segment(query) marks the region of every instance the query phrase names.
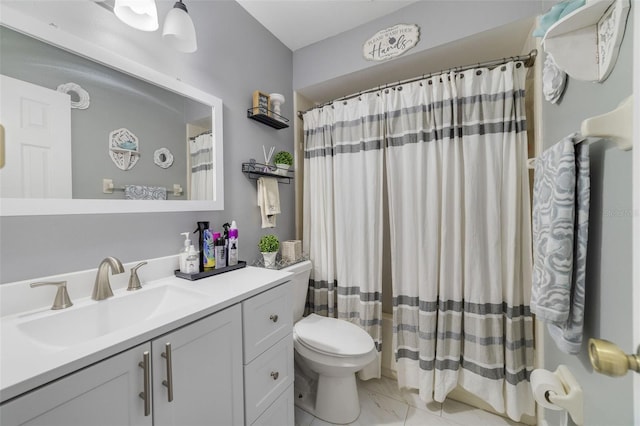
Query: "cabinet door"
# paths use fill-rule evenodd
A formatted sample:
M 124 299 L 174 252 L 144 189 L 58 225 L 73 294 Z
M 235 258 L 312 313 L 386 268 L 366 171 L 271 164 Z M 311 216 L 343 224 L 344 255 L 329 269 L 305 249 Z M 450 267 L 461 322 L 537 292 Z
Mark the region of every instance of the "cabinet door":
M 174 425 L 179 426 L 223 425 L 240 425 L 244 424 L 243 409 L 242 333 L 240 305 L 232 307 L 177 330 L 153 341 L 152 346 L 154 373 L 153 381 L 154 397 L 154 426 Z
M 139 364 L 143 359 L 144 351 L 151 351 L 150 344 L 146 343 L 79 371 L 24 395 L 4 404 L 0 408 L 0 423 L 4 426 L 22 425 L 63 426 L 84 426 L 89 425 L 96 426 L 131 425 L 152 426 L 152 416 L 144 416 L 144 401 L 139 396 L 144 388 L 144 373 Z

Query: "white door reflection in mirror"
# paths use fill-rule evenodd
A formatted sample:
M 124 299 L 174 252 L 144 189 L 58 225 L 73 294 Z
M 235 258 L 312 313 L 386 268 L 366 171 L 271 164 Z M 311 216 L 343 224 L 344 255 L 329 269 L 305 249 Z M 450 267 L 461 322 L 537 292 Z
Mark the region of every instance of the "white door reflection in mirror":
M 6 144 L 6 165 L 0 172 L 0 193 L 2 197 L 21 198 L 71 198 L 72 194 L 70 99 L 69 95 L 6 76 L 0 75 L 1 98 L 0 111 L 0 122 L 5 126 Z

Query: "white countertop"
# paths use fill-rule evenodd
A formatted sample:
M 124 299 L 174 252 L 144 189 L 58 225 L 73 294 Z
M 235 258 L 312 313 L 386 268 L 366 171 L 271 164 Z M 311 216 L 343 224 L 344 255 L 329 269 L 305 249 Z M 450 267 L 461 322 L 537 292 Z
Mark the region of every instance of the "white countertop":
M 74 283 L 74 274 L 70 274 L 9 284 L 0 285 L 0 293 L 3 308 L 0 320 L 0 401 L 4 402 L 32 389 L 152 339 L 184 325 L 226 308 L 287 281 L 292 274 L 286 272 L 253 267 L 247 267 L 196 281 L 183 280 L 172 275 L 146 281 L 140 272 L 143 288 L 135 293 L 142 294 L 158 286 L 166 285 L 187 288 L 202 295 L 199 300 L 122 328 L 117 331 L 68 347 L 50 346 L 27 336 L 18 329 L 20 323 L 97 303 L 105 303 L 91 300 L 89 296 L 93 283 L 86 283 L 86 277 L 92 275 L 94 270 L 81 272 L 82 278 L 75 281 L 81 281 L 84 297 L 79 298 L 70 290 L 74 306 L 60 311 L 49 310 L 56 289 L 51 289 L 52 293 L 47 293 L 47 305 L 28 310 L 16 311 L 16 306 L 28 306 L 24 301 L 15 298 L 32 296 L 44 300 L 35 289 L 28 288 L 28 282 L 68 279 L 70 283 Z M 115 298 L 127 297 L 126 284 L 128 272 L 123 280 L 119 274 L 117 285 L 111 280 Z M 174 269 L 176 261 L 173 257 L 159 259 L 162 267 L 155 266 L 155 275 Z M 55 332 L 65 333 L 66 329 Z

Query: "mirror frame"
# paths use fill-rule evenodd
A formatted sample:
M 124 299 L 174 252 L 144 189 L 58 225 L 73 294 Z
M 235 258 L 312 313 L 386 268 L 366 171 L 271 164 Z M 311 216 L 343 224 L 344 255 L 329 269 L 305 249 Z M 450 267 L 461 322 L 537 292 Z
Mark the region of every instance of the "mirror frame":
M 156 200 L 58 199 L 0 198 L 0 216 L 62 215 L 81 214 L 102 214 L 158 212 L 205 211 L 224 210 L 223 137 L 223 103 L 221 99 L 169 76 L 66 32 L 5 6 L 0 12 L 0 24 L 46 43 L 65 50 L 170 91 L 196 100 L 213 108 L 213 127 L 216 131 L 215 158 L 215 200 Z

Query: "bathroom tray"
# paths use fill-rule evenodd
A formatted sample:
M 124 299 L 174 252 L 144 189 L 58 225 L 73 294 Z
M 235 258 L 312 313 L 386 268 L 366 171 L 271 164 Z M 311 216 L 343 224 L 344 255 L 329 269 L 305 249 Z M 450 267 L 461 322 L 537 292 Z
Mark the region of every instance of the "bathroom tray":
M 193 281 L 204 278 L 243 268 L 247 266 L 247 261 L 238 261 L 238 265 L 229 266 L 218 269 L 214 269 L 206 271 L 194 273 L 185 273 L 175 270 L 175 276 L 185 279 Z

